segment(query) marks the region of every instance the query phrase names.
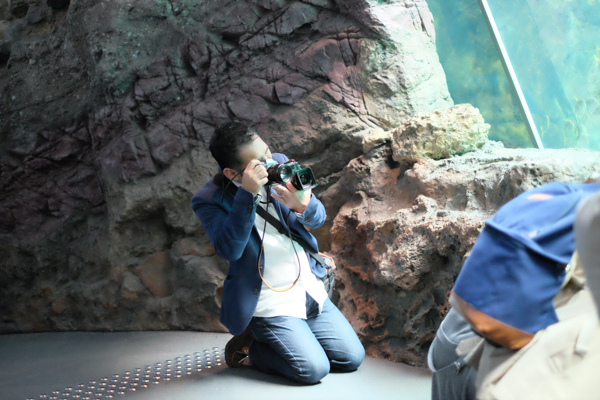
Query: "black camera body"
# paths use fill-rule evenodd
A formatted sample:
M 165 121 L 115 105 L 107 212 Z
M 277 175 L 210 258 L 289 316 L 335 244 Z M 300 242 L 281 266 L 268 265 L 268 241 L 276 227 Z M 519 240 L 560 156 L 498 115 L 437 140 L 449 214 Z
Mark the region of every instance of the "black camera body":
M 266 168 L 268 175 L 268 181 L 267 185 L 277 184 L 286 185 L 289 181 L 298 190 L 306 190 L 311 189 L 317 186 L 316 179 L 310 167 L 303 168 L 294 160 L 291 159 L 282 164 L 275 161 L 261 163 Z

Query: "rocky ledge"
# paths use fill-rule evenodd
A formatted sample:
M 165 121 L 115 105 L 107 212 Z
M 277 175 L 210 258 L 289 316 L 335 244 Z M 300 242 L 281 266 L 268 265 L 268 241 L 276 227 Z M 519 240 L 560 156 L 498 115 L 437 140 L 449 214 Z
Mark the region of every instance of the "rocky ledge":
M 368 354 L 424 367 L 429 346 L 441 321 L 449 309 L 447 298 L 455 280 L 485 221 L 502 205 L 519 194 L 536 186 L 553 181 L 582 182 L 600 171 L 600 153 L 575 149 L 556 150 L 506 149 L 499 142 L 488 142 L 477 151 L 440 160 L 421 158 L 413 164 L 399 164 L 393 160 L 394 152 L 391 138 L 350 162 L 339 181 L 324 194 L 325 199 L 352 196 L 351 200 L 342 205 L 334 220 L 331 232 L 332 252 L 338 264 L 336 303 L 358 332 Z

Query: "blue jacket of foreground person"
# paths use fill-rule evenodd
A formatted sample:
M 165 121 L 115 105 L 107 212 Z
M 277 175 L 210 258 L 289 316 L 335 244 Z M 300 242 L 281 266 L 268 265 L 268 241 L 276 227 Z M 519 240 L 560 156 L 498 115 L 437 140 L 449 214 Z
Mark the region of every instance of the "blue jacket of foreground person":
M 233 335 L 240 335 L 245 330 L 253 315 L 258 301 L 262 285 L 258 269 L 259 263 L 262 274 L 264 266 L 264 252 L 258 262 L 260 250 L 260 237 L 254 223 L 256 210 L 253 193 L 239 187 L 235 197 L 228 193 L 222 194 L 227 181 L 223 176 L 224 185 L 220 183 L 216 177 L 206 183 L 192 198 L 192 207 L 200 220 L 219 256 L 229 261 L 229 271 L 224 283 L 220 319 Z M 289 225 L 292 235 L 300 236 L 310 244 L 314 251 L 318 251 L 317 241 L 305 228 L 318 228 L 324 223 L 326 216 L 324 206 L 313 194 L 307 207 L 300 218 L 286 206 L 272 197 L 269 207 L 274 207 L 282 224 L 286 226 L 289 218 Z M 325 269 L 306 252 L 313 273 L 319 278 L 325 275 Z M 276 162 L 283 163 L 289 159 L 284 155 L 275 153 L 271 156 Z

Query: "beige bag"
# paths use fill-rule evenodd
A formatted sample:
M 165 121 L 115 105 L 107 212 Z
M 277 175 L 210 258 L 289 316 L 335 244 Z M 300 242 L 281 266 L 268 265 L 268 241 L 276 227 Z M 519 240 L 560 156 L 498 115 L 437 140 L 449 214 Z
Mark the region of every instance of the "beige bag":
M 583 276 L 574 255 L 571 269 L 563 287 L 555 299 L 555 307 L 560 321 L 538 332 L 525 347 L 517 351 L 501 347 L 495 347 L 488 342 L 481 341 L 469 354 L 467 361 L 478 368 L 477 398 L 481 400 L 519 400 L 523 399 L 558 400 L 587 400 L 600 399 L 600 323 L 595 305 L 590 292 L 583 284 Z

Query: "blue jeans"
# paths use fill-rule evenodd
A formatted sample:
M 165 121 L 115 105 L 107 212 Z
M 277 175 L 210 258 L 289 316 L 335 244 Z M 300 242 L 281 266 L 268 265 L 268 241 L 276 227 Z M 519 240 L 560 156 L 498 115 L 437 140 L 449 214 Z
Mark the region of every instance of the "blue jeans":
M 254 317 L 250 323 L 250 330 L 254 339 L 249 349 L 249 357 L 251 364 L 261 371 L 269 374 L 282 375 L 300 383 L 315 384 L 329 373 L 330 369 L 346 372 L 357 370 L 364 358 L 365 351 L 355 332 L 349 323 L 333 303 L 328 298 L 324 304 L 322 313 L 318 315 L 318 304 L 307 294 L 307 319 L 283 316 L 266 318 Z

